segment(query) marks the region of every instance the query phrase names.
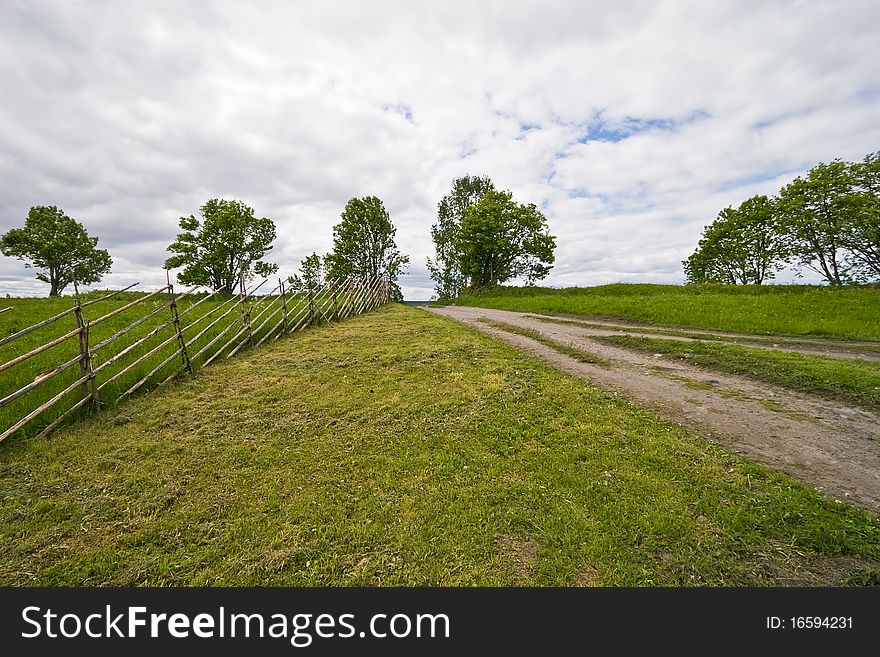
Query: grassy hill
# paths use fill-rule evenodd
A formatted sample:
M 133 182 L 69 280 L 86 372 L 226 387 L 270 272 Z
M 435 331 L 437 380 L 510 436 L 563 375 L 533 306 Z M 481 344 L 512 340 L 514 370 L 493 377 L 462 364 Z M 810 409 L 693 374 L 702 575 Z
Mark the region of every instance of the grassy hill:
M 876 583 L 880 574 L 880 521 L 850 505 L 829 500 L 790 479 L 715 448 L 681 428 L 548 367 L 452 321 L 400 304 L 287 338 L 205 370 L 202 376 L 132 400 L 43 440 L 16 437 L 0 445 L 0 585 L 736 585 Z
M 466 295 L 458 299 L 457 304 L 548 314 L 601 315 L 654 324 L 691 327 L 760 334 L 813 335 L 850 339 L 880 340 L 880 287 L 872 286 L 837 289 L 824 286 L 738 286 L 716 285 L 684 286 L 637 284 L 616 284 L 583 288 L 501 287 L 478 294 Z
M 169 305 L 170 297 L 166 292 L 155 295 L 131 291 L 112 294 L 105 291 L 83 295 L 83 316 L 89 324 L 89 339 L 93 368 L 104 368 L 98 375 L 98 383 L 104 385 L 100 393 L 102 407 L 113 406 L 120 395 L 157 367 L 150 384 L 142 387 L 140 393 L 182 369 L 183 360 L 174 356 L 178 346 Z M 40 376 L 67 362 L 68 367 L 20 397 L 0 407 L 0 433 L 12 426 L 21 418 L 77 381 L 82 376 L 78 364 L 69 362 L 79 354 L 79 340 L 74 336 L 0 373 L 0 400 L 37 380 Z M 241 309 L 234 307 L 238 298 L 199 294 L 179 299 L 177 306 L 193 366 L 198 367 L 235 334 L 235 323 L 240 321 Z M 31 326 L 72 309 L 75 299 L 67 296 L 52 298 L 17 298 L 0 300 L 0 308 L 12 308 L 0 314 L 0 338 L 5 338 Z M 74 314 L 68 314 L 51 323 L 0 346 L 0 364 L 10 361 L 76 329 L 77 323 Z M 83 398 L 76 389 L 17 432 L 26 436 L 35 435 Z M 256 339 L 266 334 L 280 319 L 276 315 L 269 323 L 271 297 L 255 297 L 249 303 Z M 123 350 L 127 351 L 118 361 L 113 358 Z M 111 314 L 106 320 L 94 324 L 96 319 Z M 129 331 L 122 333 L 128 326 L 140 322 Z M 140 356 L 147 356 L 140 363 L 134 364 Z M 196 357 L 203 348 L 209 349 Z

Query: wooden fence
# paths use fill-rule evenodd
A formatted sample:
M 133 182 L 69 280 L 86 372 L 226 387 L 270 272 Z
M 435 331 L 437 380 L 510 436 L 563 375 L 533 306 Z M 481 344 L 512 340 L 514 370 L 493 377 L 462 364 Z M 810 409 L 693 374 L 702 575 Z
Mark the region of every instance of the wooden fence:
M 258 293 L 268 282 L 268 278 L 248 289 L 242 276 L 234 293 L 193 289 L 177 294 L 170 282 L 161 288 L 140 296 L 93 319 L 87 319 L 88 308 L 118 296 L 135 286 L 83 302 L 77 293 L 73 307 L 0 339 L 0 347 L 15 354 L 0 365 L 0 382 L 16 385 L 24 379 L 26 383 L 10 391 L 11 385 L 0 385 L 0 410 L 10 406 L 15 412 L 0 429 L 0 442 L 31 424 L 42 423 L 38 436 L 44 436 L 81 409 L 100 410 L 145 389 L 158 387 L 181 376 L 190 376 L 221 358 L 230 358 L 246 347 L 256 347 L 316 323 L 333 322 L 370 310 L 389 301 L 390 288 L 386 278 L 332 281 L 307 289 L 293 290 L 281 278 L 271 291 Z M 16 355 L 14 346 L 36 331 L 53 329 L 56 336 Z M 25 371 L 16 378 L 10 375 L 30 360 L 45 368 L 48 359 L 49 368 L 36 373 Z M 61 323 L 72 316 L 74 327 L 67 330 Z M 103 324 L 105 336 L 98 334 Z

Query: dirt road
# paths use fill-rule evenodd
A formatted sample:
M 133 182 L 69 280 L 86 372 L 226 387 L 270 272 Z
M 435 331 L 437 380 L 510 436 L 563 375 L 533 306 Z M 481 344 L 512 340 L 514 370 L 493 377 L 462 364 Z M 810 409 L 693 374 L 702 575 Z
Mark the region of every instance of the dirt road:
M 601 335 L 650 335 L 640 332 L 640 327 L 589 320 L 590 326 L 546 322 L 533 314 L 460 306 L 425 308 L 464 323 L 500 339 L 572 375 L 619 394 L 753 460 L 785 472 L 835 499 L 851 501 L 880 515 L 880 420 L 875 413 L 742 377 L 695 367 L 668 356 L 645 354 L 611 346 L 591 338 Z M 848 358 L 870 345 L 814 341 L 768 340 L 761 335 L 762 347 Z M 481 318 L 537 331 L 548 340 L 577 347 L 611 363 L 606 367 L 584 363 L 532 339 L 485 324 Z M 873 360 L 877 353 L 865 350 L 865 360 Z M 653 337 L 674 337 L 649 334 Z

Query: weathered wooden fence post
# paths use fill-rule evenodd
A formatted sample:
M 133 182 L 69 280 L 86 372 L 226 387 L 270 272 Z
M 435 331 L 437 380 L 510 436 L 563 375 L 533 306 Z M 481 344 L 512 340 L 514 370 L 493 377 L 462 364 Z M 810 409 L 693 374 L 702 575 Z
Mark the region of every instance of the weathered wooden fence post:
M 331 287 L 332 303 L 332 315 L 334 319 L 339 319 L 340 313 L 338 303 L 338 297 L 336 281 L 335 280 L 330 283 Z
M 166 269 L 166 280 L 170 297 L 170 308 L 173 324 L 181 354 L 181 358 L 184 366 L 190 375 L 193 375 L 193 369 L 190 360 L 186 343 L 183 335 L 173 286 L 170 282 L 170 277 L 169 270 Z
M 91 396 L 91 403 L 93 410 L 99 410 L 100 404 L 96 381 L 89 350 L 89 325 L 84 320 L 81 301 L 75 276 L 73 280 L 75 295 L 75 306 L 74 313 L 79 330 L 78 339 L 79 337 L 80 365 L 81 378 L 88 377 L 81 385 L 83 398 Z
M 310 282 L 307 287 L 308 293 L 308 305 L 309 325 L 314 325 L 315 321 L 315 317 L 314 294 L 313 286 Z
M 239 274 L 239 279 L 240 295 L 242 307 L 242 325 L 247 329 L 249 345 L 253 346 L 253 333 L 251 323 L 251 309 L 248 301 L 248 297 L 245 285 L 245 280 L 243 270 Z
M 282 333 L 288 333 L 288 312 L 286 300 L 286 291 L 283 280 L 279 277 L 279 285 L 281 297 L 282 311 L 282 326 L 283 324 Z

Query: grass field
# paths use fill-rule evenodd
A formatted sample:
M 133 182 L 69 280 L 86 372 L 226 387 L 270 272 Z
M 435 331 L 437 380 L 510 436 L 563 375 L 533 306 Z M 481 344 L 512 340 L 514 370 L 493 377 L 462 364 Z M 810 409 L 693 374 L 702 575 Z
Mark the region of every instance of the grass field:
M 608 367 L 609 363 L 595 355 L 571 345 L 548 339 L 539 332 L 535 330 L 518 326 L 504 322 L 495 321 L 487 319 L 480 319 L 482 323 L 507 332 L 517 334 L 534 340 L 559 352 L 569 356 L 580 362 L 598 365 L 604 367 Z
M 880 366 L 873 362 L 845 360 L 787 352 L 780 352 L 716 343 L 689 342 L 630 336 L 605 336 L 592 338 L 602 342 L 650 353 L 660 353 L 682 359 L 690 363 L 730 373 L 743 375 L 798 391 L 812 393 L 854 404 L 875 412 L 880 411 Z
M 880 287 L 836 288 L 816 286 L 727 286 L 723 285 L 683 286 L 636 284 L 616 284 L 585 288 L 504 287 L 458 298 L 456 304 L 538 313 L 589 316 L 608 316 L 653 324 L 690 327 L 757 334 L 812 335 L 864 340 L 880 340 Z
M 11 585 L 700 585 L 867 584 L 880 579 L 880 521 L 850 505 L 830 500 L 782 475 L 725 452 L 673 424 L 556 371 L 466 327 L 416 309 L 393 305 L 331 326 L 293 336 L 205 370 L 202 376 L 130 401 L 43 440 L 14 438 L 0 446 L 0 537 L 0 584 Z
M 242 310 L 234 308 L 235 299 L 213 297 L 196 306 L 203 295 L 194 295 L 177 302 L 191 357 L 228 327 L 227 333 L 201 356 L 192 360 L 195 368 L 203 363 L 238 330 L 230 325 L 240 321 Z M 128 309 L 89 329 L 89 345 L 93 348 L 139 318 L 155 313 L 135 328 L 97 351 L 93 359 L 93 367 L 99 367 L 124 348 L 145 337 L 171 318 L 168 293 L 162 293 Z M 118 397 L 172 354 L 178 347 L 173 326 L 166 326 L 98 374 L 99 385 L 126 368 L 140 357 L 170 338 L 170 342 L 111 382 L 100 391 L 102 406 L 112 406 Z M 69 361 L 79 354 L 78 337 L 74 337 L 0 373 L 0 399 L 29 384 L 39 375 Z M 0 307 L 12 307 L 11 311 L 0 314 L 0 339 L 71 308 L 74 304 L 72 297 L 2 299 Z M 32 410 L 65 389 L 81 376 L 79 365 L 74 363 L 64 371 L 21 397 L 0 408 L 0 433 Z M 0 347 L 0 364 L 76 329 L 76 318 L 71 314 Z M 89 305 L 82 310 L 85 318 L 91 321 L 144 297 L 146 293 L 122 292 L 109 299 Z M 19 431 L 24 435 L 34 435 L 83 397 L 77 389 Z M 176 356 L 153 375 L 152 383 L 160 382 L 182 367 L 183 360 Z M 250 305 L 255 328 L 273 311 L 257 317 L 268 300 L 257 297 Z M 82 302 L 87 303 L 107 295 L 107 291 L 85 294 Z M 193 339 L 226 311 L 232 311 L 197 339 Z M 277 316 L 255 335 L 260 338 L 279 320 Z M 234 345 L 224 351 L 229 354 Z

